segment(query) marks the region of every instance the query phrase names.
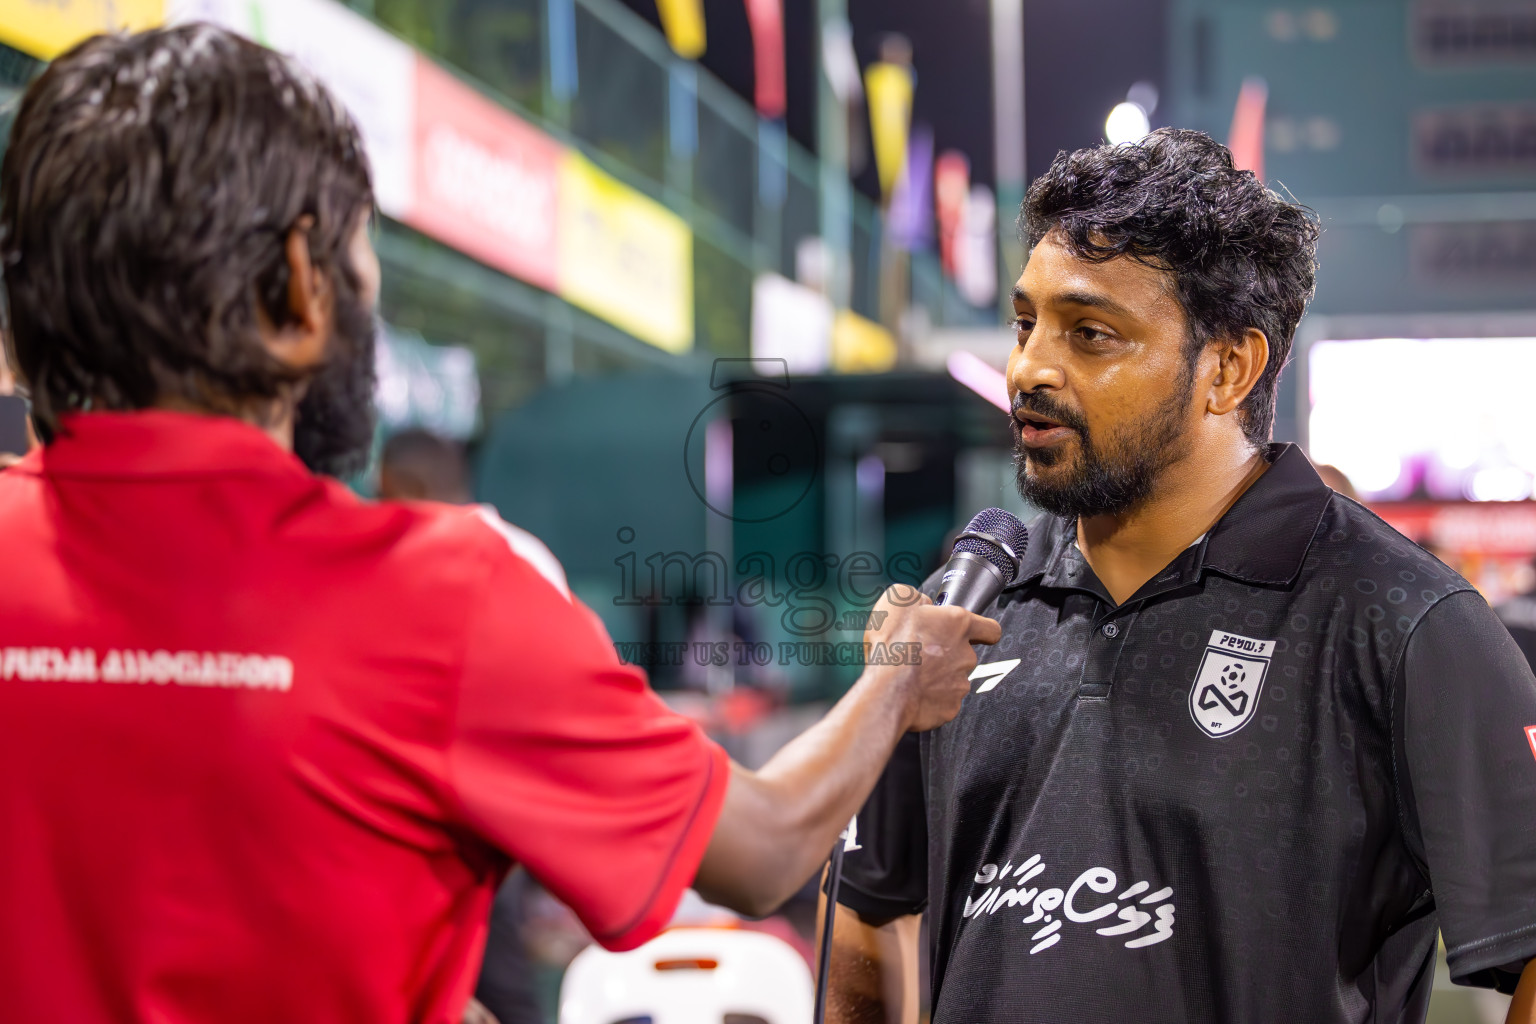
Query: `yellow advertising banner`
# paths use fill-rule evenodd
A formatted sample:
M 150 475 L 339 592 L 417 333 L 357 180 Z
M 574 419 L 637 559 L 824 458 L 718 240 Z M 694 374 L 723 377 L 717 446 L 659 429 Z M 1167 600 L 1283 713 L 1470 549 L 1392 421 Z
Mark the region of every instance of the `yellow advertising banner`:
M 848 310 L 839 310 L 835 317 L 832 334 L 832 368 L 839 373 L 880 373 L 893 369 L 897 360 L 897 343 L 891 332 L 881 325 Z
M 576 152 L 565 155 L 560 169 L 558 294 L 571 303 L 670 353 L 689 352 L 694 344 L 692 237 L 688 224 L 664 206 L 606 174 Z
M 166 16 L 166 0 L 3 0 L 0 4 L 0 41 L 39 58 L 51 59 L 86 37 L 105 31 L 124 29 L 138 30 L 161 24 Z

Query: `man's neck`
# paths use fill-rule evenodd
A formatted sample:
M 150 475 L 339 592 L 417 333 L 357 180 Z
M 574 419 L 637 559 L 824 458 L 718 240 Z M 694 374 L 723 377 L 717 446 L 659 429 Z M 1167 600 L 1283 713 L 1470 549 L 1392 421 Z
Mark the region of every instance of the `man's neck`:
M 1077 541 L 1082 553 L 1117 605 L 1123 603 L 1183 551 L 1211 529 L 1237 500 L 1269 467 L 1263 456 L 1245 443 L 1224 440 L 1197 446 L 1164 471 L 1152 495 L 1125 514 L 1078 520 Z
M 235 417 L 258 428 L 284 451 L 293 452 L 294 446 L 295 402 L 290 398 L 280 398 L 260 409 L 250 409 Z M 156 402 L 154 407 L 172 411 L 203 415 L 229 415 L 174 396 L 165 396 Z

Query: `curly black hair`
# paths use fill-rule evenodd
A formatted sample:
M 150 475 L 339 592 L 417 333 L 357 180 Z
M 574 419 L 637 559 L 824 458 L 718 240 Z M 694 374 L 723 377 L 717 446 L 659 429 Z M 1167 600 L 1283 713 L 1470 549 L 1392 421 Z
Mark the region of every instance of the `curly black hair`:
M 353 232 L 373 205 L 370 171 L 358 130 L 348 113 L 312 75 L 282 56 L 213 25 L 195 24 L 138 33 L 96 35 L 55 60 L 25 92 L 0 171 L 0 248 L 10 345 L 30 393 L 34 421 L 45 442 L 55 436 L 61 414 L 87 408 L 132 410 L 175 396 L 229 414 L 275 396 L 294 378 L 259 344 L 259 318 L 288 323 L 286 237 L 306 214 L 314 219 L 308 240 L 314 264 L 331 275 L 339 306 L 356 298 L 360 283 L 346 251 Z
M 1106 145 L 1059 153 L 1046 173 L 1031 185 L 1019 222 L 1029 250 L 1054 228 L 1075 255 L 1097 263 L 1125 255 L 1171 273 L 1189 328 L 1185 353 L 1191 365 L 1209 342 L 1239 337 L 1248 327 L 1264 331 L 1269 345 L 1269 364 L 1238 412 L 1246 437 L 1255 445 L 1264 445 L 1271 436 L 1278 378 L 1288 358 L 1295 330 L 1315 289 L 1317 225 L 1313 212 L 1270 191 L 1251 171 L 1236 170 L 1230 151 L 1202 132 L 1163 127 L 1134 144 Z

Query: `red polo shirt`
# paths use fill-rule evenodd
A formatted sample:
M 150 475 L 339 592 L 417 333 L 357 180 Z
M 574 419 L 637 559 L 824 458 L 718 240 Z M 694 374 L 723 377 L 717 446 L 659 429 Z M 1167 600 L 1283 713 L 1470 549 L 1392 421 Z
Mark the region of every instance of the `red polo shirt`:
M 297 1022 L 456 1022 L 475 979 L 492 892 L 511 860 L 523 863 L 611 949 L 637 946 L 662 927 L 697 868 L 723 801 L 729 771 L 722 751 L 658 700 L 638 671 L 621 664 L 596 616 L 569 595 L 557 564 L 537 542 L 472 508 L 363 502 L 335 483 L 314 477 L 255 428 L 226 418 L 147 412 L 79 415 L 66 421 L 67 434 L 0 476 L 0 1019 L 22 1021 L 293 1024 Z

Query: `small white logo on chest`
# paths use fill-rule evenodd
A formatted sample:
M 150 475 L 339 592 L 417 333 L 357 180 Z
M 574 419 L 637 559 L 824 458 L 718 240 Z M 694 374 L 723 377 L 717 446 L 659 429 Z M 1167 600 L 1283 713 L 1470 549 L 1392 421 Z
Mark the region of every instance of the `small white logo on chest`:
M 1020 664 L 1021 659 L 1011 659 L 992 663 L 978 664 L 969 677 L 969 681 L 983 680 L 983 684 L 976 689 L 977 694 L 988 692 L 997 686 L 999 682 Z
M 1275 646 L 1275 641 L 1254 639 L 1217 630 L 1212 632 L 1189 696 L 1190 712 L 1195 723 L 1208 736 L 1221 737 L 1237 732 L 1252 719 L 1260 697 L 1262 686 Z

